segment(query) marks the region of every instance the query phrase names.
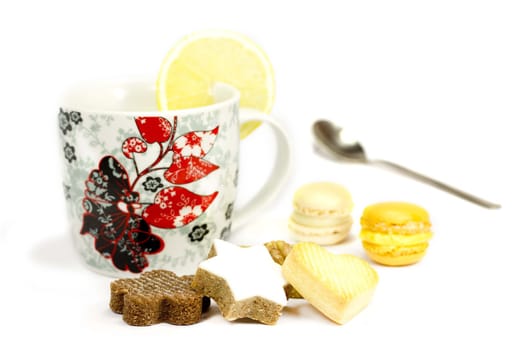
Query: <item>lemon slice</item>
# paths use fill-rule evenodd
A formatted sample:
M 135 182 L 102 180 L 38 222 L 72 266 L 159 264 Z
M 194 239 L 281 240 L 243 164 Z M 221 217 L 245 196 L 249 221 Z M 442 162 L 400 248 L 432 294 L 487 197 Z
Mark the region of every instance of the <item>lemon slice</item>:
M 263 50 L 247 37 L 232 31 L 210 30 L 193 33 L 181 39 L 169 52 L 163 62 L 158 76 L 156 94 L 158 107 L 162 110 L 178 109 L 199 107 L 213 103 L 213 99 L 210 92 L 215 82 L 221 82 L 229 84 L 237 88 L 241 93 L 240 103 L 241 107 L 253 108 L 268 114 L 274 104 L 275 92 L 275 81 L 272 65 Z M 259 126 L 260 122 L 248 122 L 241 125 L 240 135 L 243 139 Z

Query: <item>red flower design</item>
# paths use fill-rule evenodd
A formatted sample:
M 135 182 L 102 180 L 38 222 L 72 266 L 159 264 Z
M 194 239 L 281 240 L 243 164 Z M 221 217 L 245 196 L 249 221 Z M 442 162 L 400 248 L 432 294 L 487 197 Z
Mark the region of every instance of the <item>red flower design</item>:
M 165 187 L 161 182 L 161 178 L 148 176 L 143 184 L 145 189 L 156 193 L 154 203 L 141 207 L 139 192 L 134 192 L 135 185 L 146 175 L 164 169 L 164 179 L 172 184 L 187 184 L 203 178 L 220 167 L 202 158 L 212 149 L 220 127 L 205 131 L 195 131 L 184 134 L 175 139 L 177 117 L 174 117 L 173 125 L 164 117 L 135 117 L 135 122 L 142 138 L 129 136 L 122 144 L 122 152 L 125 157 L 132 160 L 137 174 L 135 180 L 130 184 L 128 173 L 119 161 L 112 156 L 105 156 L 100 160 L 98 168 L 91 171 L 85 183 L 84 213 L 81 234 L 89 234 L 95 238 L 95 249 L 106 258 L 111 259 L 115 267 L 123 271 L 140 272 L 149 265 L 146 255 L 160 252 L 164 247 L 164 242 L 161 237 L 152 233 L 150 226 L 169 229 L 187 225 L 199 217 L 211 204 L 218 195 L 217 191 L 209 195 L 199 195 L 179 186 Z M 148 167 L 139 170 L 133 153 L 144 153 L 148 151 L 148 144 L 159 143 L 159 155 Z M 158 166 L 169 152 L 173 152 L 170 165 L 166 168 Z M 157 182 L 152 186 L 153 178 Z
M 203 159 L 194 156 L 182 157 L 176 154 L 173 158 L 173 164 L 165 171 L 164 176 L 166 180 L 174 184 L 187 184 L 198 180 L 206 176 L 213 171 L 219 168 L 218 166 Z
M 172 133 L 172 126 L 170 122 L 166 119 L 162 117 L 151 117 L 139 117 L 135 118 L 135 122 L 143 139 L 148 143 L 162 143 L 167 141 L 170 137 Z
M 187 156 L 202 157 L 206 155 L 212 147 L 214 143 L 218 133 L 219 127 L 217 127 L 212 130 L 204 131 L 190 132 L 177 138 L 173 145 L 173 150 L 175 154 L 179 154 L 182 156 Z
M 143 218 L 150 224 L 157 227 L 166 228 L 176 228 L 188 224 L 194 220 L 204 212 L 217 196 L 219 192 L 215 192 L 210 195 L 204 196 L 198 195 L 182 187 L 176 186 L 164 189 L 157 193 L 154 203 L 146 208 L 143 213 Z
M 141 139 L 136 137 L 130 137 L 125 140 L 122 146 L 122 151 L 125 156 L 130 159 L 133 157 L 132 153 L 142 153 L 146 152 L 147 148 L 147 144 Z

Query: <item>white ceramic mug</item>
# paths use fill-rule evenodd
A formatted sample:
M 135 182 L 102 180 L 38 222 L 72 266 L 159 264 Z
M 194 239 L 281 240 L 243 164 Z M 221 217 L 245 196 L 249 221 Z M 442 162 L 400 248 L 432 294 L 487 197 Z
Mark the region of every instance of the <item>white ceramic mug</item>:
M 77 249 L 88 266 L 95 271 L 112 276 L 127 276 L 151 269 L 164 268 L 183 274 L 192 274 L 201 260 L 206 258 L 213 238 L 227 238 L 230 231 L 243 223 L 277 194 L 287 178 L 290 162 L 289 140 L 275 119 L 256 111 L 239 109 L 239 91 L 225 84 L 217 84 L 213 90 L 215 104 L 198 108 L 172 111 L 156 111 L 154 85 L 139 81 L 123 82 L 98 82 L 77 84 L 66 91 L 58 116 L 64 162 L 64 187 L 73 238 Z M 261 179 L 261 190 L 241 208 L 235 208 L 240 145 L 239 124 L 249 120 L 258 120 L 269 124 L 276 136 L 278 150 L 273 173 L 265 182 Z

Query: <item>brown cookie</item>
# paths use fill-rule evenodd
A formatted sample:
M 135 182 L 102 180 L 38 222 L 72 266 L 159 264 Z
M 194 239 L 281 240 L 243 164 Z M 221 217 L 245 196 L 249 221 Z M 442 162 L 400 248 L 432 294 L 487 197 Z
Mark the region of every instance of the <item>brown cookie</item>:
M 136 326 L 144 326 L 162 322 L 178 325 L 189 325 L 199 321 L 202 313 L 209 307 L 210 299 L 190 288 L 194 276 L 178 276 L 173 272 L 165 270 L 153 270 L 142 274 L 139 278 L 118 279 L 112 282 L 110 286 L 111 292 L 110 307 L 115 313 L 122 314 L 124 322 Z

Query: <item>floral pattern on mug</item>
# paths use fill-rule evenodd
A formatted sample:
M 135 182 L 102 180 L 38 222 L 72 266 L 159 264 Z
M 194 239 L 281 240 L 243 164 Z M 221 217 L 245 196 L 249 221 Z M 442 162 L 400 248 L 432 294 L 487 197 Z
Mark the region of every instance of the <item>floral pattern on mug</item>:
M 143 186 L 146 191 L 149 191 L 154 193 L 159 189 L 163 187 L 163 185 L 160 177 L 155 177 L 147 176 L 146 180 L 142 183 Z
M 231 219 L 233 212 L 234 207 L 234 203 L 233 202 L 228 204 L 225 214 L 225 218 L 228 220 Z
M 63 149 L 64 151 L 64 155 L 67 161 L 70 163 L 76 160 L 75 149 L 73 146 L 68 143 L 66 143 Z
M 191 232 L 188 235 L 192 243 L 193 242 L 198 242 L 202 241 L 205 236 L 209 233 L 208 224 L 204 224 L 199 226 L 198 225 L 193 227 Z
M 226 227 L 224 227 L 220 234 L 220 239 L 226 240 L 228 239 L 231 232 L 231 223 Z
M 97 169 L 93 169 L 85 182 L 85 188 L 83 223 L 80 234 L 94 236 L 96 250 L 104 257 L 111 260 L 114 266 L 120 270 L 140 273 L 149 265 L 146 255 L 160 253 L 164 247 L 164 241 L 160 236 L 152 232 L 152 227 L 167 229 L 179 228 L 192 222 L 204 213 L 218 195 L 218 190 L 206 196 L 195 193 L 179 185 L 188 184 L 206 177 L 220 166 L 203 159 L 213 146 L 219 130 L 218 126 L 211 130 L 191 131 L 176 137 L 177 117 L 172 122 L 162 116 L 135 117 L 135 123 L 140 135 L 126 138 L 122 144 L 121 151 L 125 157 L 132 160 L 136 177 L 131 181 L 128 171 L 114 156 L 108 155 L 101 159 Z M 76 124 L 82 121 L 80 114 L 59 110 L 60 128 L 65 133 L 71 130 L 71 122 Z M 155 144 L 158 151 L 150 165 L 141 169 L 135 158 L 136 153 L 146 153 L 150 144 Z M 208 232 L 205 225 L 195 226 L 190 234 L 190 240 L 201 241 Z M 153 203 L 140 202 L 139 181 L 145 190 L 155 194 Z M 160 177 L 152 176 L 153 172 L 163 171 L 163 177 L 171 186 L 165 187 Z M 74 149 L 65 151 L 68 162 L 74 160 Z M 166 158 L 172 163 L 167 167 L 159 165 Z

